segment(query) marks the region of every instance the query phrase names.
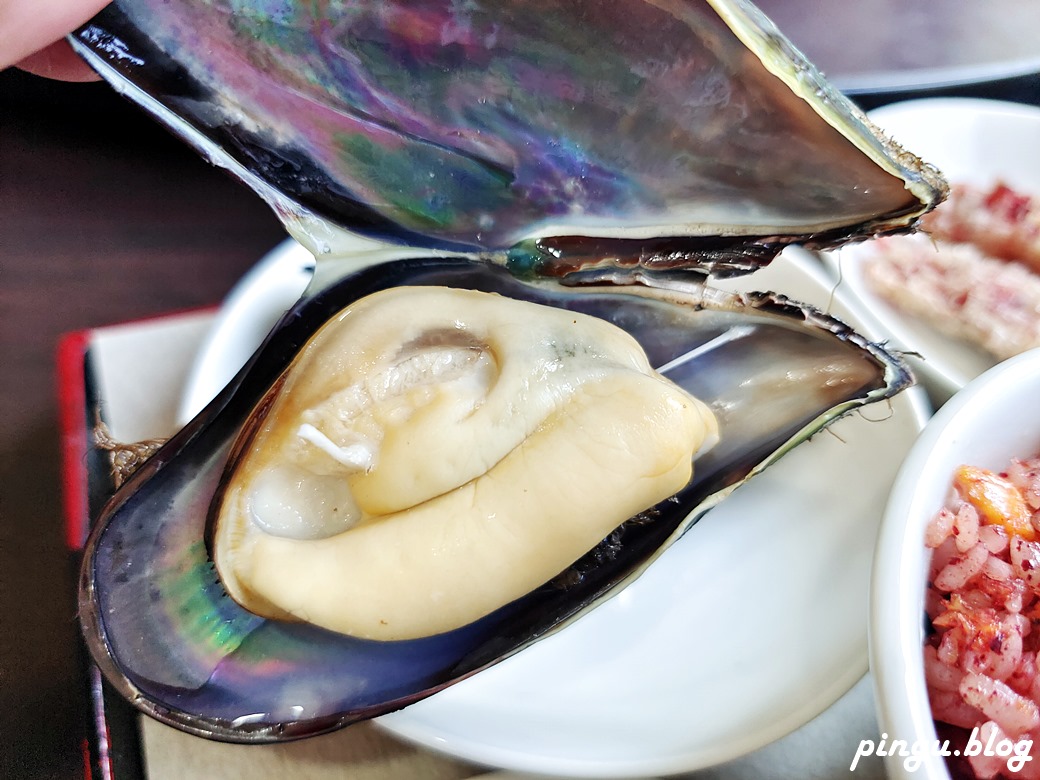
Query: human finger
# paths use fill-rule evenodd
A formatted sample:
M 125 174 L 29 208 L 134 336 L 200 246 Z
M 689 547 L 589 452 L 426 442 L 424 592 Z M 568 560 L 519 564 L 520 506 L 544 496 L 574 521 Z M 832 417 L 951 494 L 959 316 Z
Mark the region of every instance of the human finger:
M 60 40 L 15 63 L 15 67 L 40 76 L 64 81 L 77 82 L 93 81 L 101 78 L 72 49 L 67 41 Z
M 51 0 L 44 2 L 37 0 L 0 0 L 0 70 L 17 63 L 46 48 L 88 20 L 107 4 L 109 0 Z M 48 57 L 66 56 L 51 53 Z

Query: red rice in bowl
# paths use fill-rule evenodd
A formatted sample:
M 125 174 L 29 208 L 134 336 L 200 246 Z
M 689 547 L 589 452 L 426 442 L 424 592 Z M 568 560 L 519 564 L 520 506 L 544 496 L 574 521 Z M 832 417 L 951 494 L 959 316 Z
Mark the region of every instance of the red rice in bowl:
M 1025 741 L 1030 740 L 1032 758 L 1018 771 L 1009 771 L 1007 756 L 985 755 L 949 758 L 951 773 L 956 776 L 1040 778 L 1040 577 L 1040 454 L 1027 460 L 1014 459 L 1000 475 L 965 465 L 958 470 L 946 504 L 927 525 L 925 543 L 933 550 L 925 606 L 932 630 L 924 645 L 924 667 L 929 696 L 940 739 L 951 738 L 950 749 L 962 753 L 972 731 L 981 743 L 1015 742 L 1016 752 L 1026 748 Z

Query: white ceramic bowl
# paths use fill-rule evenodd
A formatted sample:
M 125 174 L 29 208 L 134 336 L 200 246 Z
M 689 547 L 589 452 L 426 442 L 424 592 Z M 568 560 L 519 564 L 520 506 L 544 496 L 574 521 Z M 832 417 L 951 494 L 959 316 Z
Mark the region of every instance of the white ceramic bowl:
M 1040 348 L 1001 363 L 970 382 L 936 413 L 910 451 L 894 483 L 879 534 L 872 578 L 870 640 L 870 655 L 882 735 L 917 745 L 933 744 L 936 738 L 924 680 L 922 651 L 924 597 L 930 553 L 922 543 L 927 522 L 944 503 L 956 468 L 963 463 L 1001 470 L 1012 457 L 1034 455 L 1040 446 Z M 949 779 L 943 758 L 925 753 L 920 767 L 908 766 L 900 755 L 885 758 L 891 778 Z

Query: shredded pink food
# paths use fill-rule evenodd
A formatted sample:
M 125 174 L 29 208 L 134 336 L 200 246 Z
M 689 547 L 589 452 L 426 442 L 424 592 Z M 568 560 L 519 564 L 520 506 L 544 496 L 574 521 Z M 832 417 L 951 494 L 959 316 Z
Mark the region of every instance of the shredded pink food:
M 987 190 L 962 184 L 952 186 L 951 197 L 923 219 L 920 234 L 877 239 L 871 246 L 875 250 L 864 265 L 865 279 L 872 289 L 896 307 L 954 337 L 976 344 L 1002 359 L 1040 345 L 1040 202 L 999 182 Z
M 999 474 L 969 466 L 960 467 L 945 506 L 939 510 L 925 531 L 925 543 L 933 552 L 925 608 L 933 630 L 924 645 L 924 669 L 935 721 L 958 728 L 962 738 L 977 727 L 982 735 L 995 735 L 1013 742 L 1032 741 L 1031 760 L 1017 772 L 1009 772 L 1006 763 L 985 755 L 956 759 L 960 772 L 967 768 L 977 777 L 1040 778 L 1040 675 L 1038 671 L 1040 639 L 1040 455 L 1024 460 L 1015 459 Z
M 961 183 L 952 185 L 949 200 L 923 218 L 922 229 L 934 238 L 944 241 L 972 244 L 984 254 L 997 259 L 1020 262 L 1040 273 L 1040 202 L 1026 194 L 1014 190 L 1002 181 L 989 188 L 981 188 Z

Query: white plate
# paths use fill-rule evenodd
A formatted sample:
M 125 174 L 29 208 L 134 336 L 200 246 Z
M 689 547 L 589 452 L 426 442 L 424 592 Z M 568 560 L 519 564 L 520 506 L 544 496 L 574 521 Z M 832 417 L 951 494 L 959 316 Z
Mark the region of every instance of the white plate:
M 844 420 L 801 447 L 711 512 L 630 587 L 574 624 L 496 666 L 378 722 L 400 736 L 465 759 L 509 769 L 592 777 L 629 777 L 687 771 L 727 761 L 784 736 L 829 707 L 865 673 L 867 666 L 867 587 L 876 530 L 895 470 L 928 416 L 923 394 L 912 392 Z M 263 290 L 263 279 L 246 278 L 199 360 L 226 368 L 241 365 L 257 344 L 254 334 L 250 323 L 269 302 L 259 293 L 255 309 L 248 306 L 251 286 Z M 831 300 L 831 281 L 810 256 L 792 251 L 755 276 L 756 284 L 826 308 Z M 285 250 L 262 276 L 292 279 L 292 263 L 309 262 L 298 250 Z M 222 379 L 199 372 L 191 389 L 197 399 L 213 395 Z M 835 299 L 831 310 L 840 315 L 847 310 Z
M 903 0 L 858 0 L 854 2 L 821 2 L 817 0 L 760 0 L 756 3 L 840 90 L 862 93 L 909 91 L 982 83 L 987 81 L 1025 76 L 1040 71 L 1040 52 L 1036 31 L 1040 26 L 1040 5 L 1033 0 L 943 0 L 939 2 L 907 2 Z
M 985 186 L 1002 177 L 1011 187 L 1040 196 L 1040 109 L 996 101 L 951 98 L 915 100 L 887 106 L 870 113 L 871 118 L 910 151 L 940 168 L 949 180 Z M 869 243 L 850 246 L 825 256 L 842 276 L 838 289 L 859 300 L 869 313 L 861 315 L 883 333 L 888 332 L 892 347 L 918 353 L 923 359 L 914 365 L 935 400 L 942 401 L 997 362 L 991 355 L 966 343 L 943 335 L 924 322 L 901 312 L 873 293 L 862 276 L 863 262 L 872 250 Z
M 270 252 L 239 281 L 225 299 L 210 332 L 204 341 L 187 379 L 178 414 L 181 424 L 188 422 L 231 380 L 285 312 L 299 299 L 311 278 L 314 264 L 313 256 L 295 241 L 287 240 Z

